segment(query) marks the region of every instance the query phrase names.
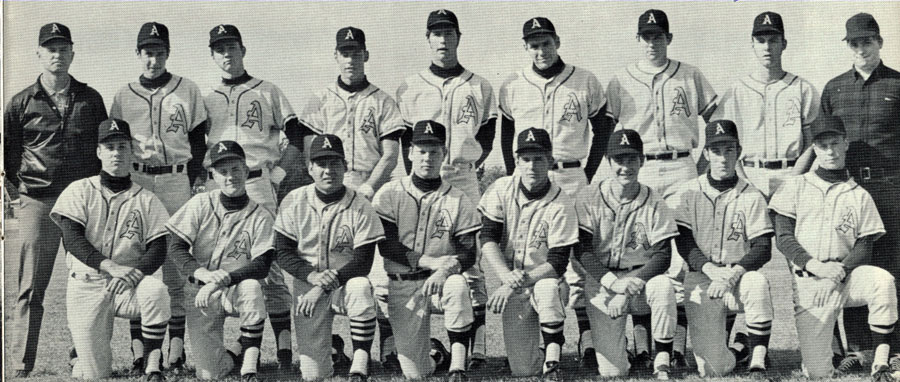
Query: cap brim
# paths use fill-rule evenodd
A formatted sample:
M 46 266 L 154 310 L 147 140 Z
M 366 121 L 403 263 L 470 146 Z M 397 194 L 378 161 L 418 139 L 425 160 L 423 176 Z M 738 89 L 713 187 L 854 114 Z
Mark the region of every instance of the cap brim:
M 413 139 L 411 143 L 414 145 L 443 145 L 446 143 L 436 138 L 420 138 L 418 139 Z
M 105 136 L 97 141 L 100 143 L 105 142 L 115 139 L 118 139 L 131 140 L 131 136 L 125 133 L 114 133 Z
M 434 29 L 435 27 L 442 26 L 446 26 L 457 27 L 459 26 L 455 23 L 449 20 L 440 20 L 434 22 L 427 25 L 427 29 Z
M 61 36 L 54 36 L 45 39 L 41 41 L 39 45 L 42 46 L 48 43 L 49 42 L 56 40 L 62 40 L 67 42 L 71 44 L 75 44 L 74 43 L 71 39 Z
M 753 36 L 773 34 L 779 34 L 783 36 L 784 32 L 776 28 L 769 26 L 765 26 L 763 27 L 757 28 L 753 30 L 752 35 Z
M 638 33 L 639 35 L 647 33 L 668 33 L 668 31 L 656 24 L 652 24 L 652 25 L 643 26 L 638 29 Z
M 704 147 L 709 147 L 713 145 L 718 143 L 729 142 L 739 143 L 739 141 L 736 137 L 730 136 L 726 136 L 724 137 L 714 138 L 709 140 L 706 142 Z
M 245 158 L 235 153 L 228 153 L 223 156 L 216 159 L 216 161 L 212 162 L 209 164 L 209 168 L 211 168 L 215 166 L 215 164 L 223 161 L 229 159 L 235 158 L 243 160 L 245 160 Z
M 209 47 L 211 47 L 216 44 L 225 41 L 234 40 L 240 42 L 241 42 L 241 39 L 235 36 L 228 36 L 226 37 L 222 37 L 214 39 L 209 42 Z
M 813 132 L 812 139 L 815 140 L 822 136 L 823 135 L 827 134 L 842 135 L 846 135 L 846 132 L 838 129 L 826 129 L 821 131 L 815 132 Z
M 341 50 L 347 50 L 351 49 L 356 50 L 365 50 L 366 48 L 365 44 L 357 42 L 353 41 L 355 42 L 349 42 L 337 44 L 335 49 L 340 51 Z
M 139 49 L 146 46 L 151 45 L 158 45 L 162 46 L 167 47 L 169 46 L 168 42 L 162 39 L 153 37 L 154 38 L 149 38 L 141 41 L 137 44 L 137 48 Z
M 530 31 L 526 34 L 523 35 L 522 40 L 543 35 L 556 36 L 556 32 L 552 30 L 544 29 L 540 29 L 538 30 Z
M 534 146 L 526 146 L 528 147 L 523 147 L 516 150 L 515 153 L 517 154 L 529 152 L 537 152 L 548 153 L 552 151 L 550 150 L 542 147 Z
M 643 152 L 639 150 L 634 148 L 629 147 L 627 148 L 618 148 L 615 150 L 609 150 L 607 155 L 610 159 L 620 155 L 628 154 L 632 154 L 642 156 Z
M 321 159 L 326 159 L 335 158 L 344 159 L 344 156 L 341 155 L 336 153 L 321 153 L 323 154 L 315 155 L 310 157 L 310 161 L 313 161 Z
M 858 31 L 860 32 L 849 33 L 844 37 L 842 41 L 848 41 L 857 38 L 866 37 L 870 37 L 879 36 L 880 34 L 879 32 L 873 31 Z

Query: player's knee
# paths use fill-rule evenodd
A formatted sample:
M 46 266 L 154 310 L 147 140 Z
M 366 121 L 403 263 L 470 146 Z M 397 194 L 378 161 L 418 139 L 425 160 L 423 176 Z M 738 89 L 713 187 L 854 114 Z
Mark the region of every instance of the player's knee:
M 447 278 L 444 284 L 442 291 L 443 295 L 448 296 L 460 297 L 461 298 L 467 296 L 469 293 L 469 288 L 467 280 L 463 276 L 459 275 L 452 275 Z
M 768 298 L 770 294 L 770 286 L 768 280 L 761 272 L 755 271 L 751 271 L 746 273 L 742 276 L 740 281 L 742 294 L 745 294 L 754 299 L 761 299 Z
M 344 286 L 346 294 L 350 296 L 355 296 L 369 299 L 373 299 L 373 288 L 367 277 L 356 277 L 349 280 Z
M 554 296 L 558 296 L 560 290 L 559 281 L 554 278 L 548 278 L 537 281 L 534 286 L 534 293 L 537 297 L 542 299 L 548 297 Z
M 661 298 L 668 300 L 674 300 L 674 291 L 669 278 L 664 275 L 657 275 L 648 281 L 645 286 L 645 293 L 648 297 Z
M 140 297 L 144 297 L 156 300 L 160 300 L 164 299 L 168 302 L 169 298 L 168 289 L 164 283 L 164 282 L 154 277 L 144 277 L 141 281 L 138 286 L 137 292 Z
M 242 281 L 235 286 L 235 292 L 237 296 L 238 303 L 236 307 L 241 314 L 246 313 L 252 313 L 261 317 L 265 317 L 266 313 L 265 300 L 261 283 L 258 280 L 252 279 Z

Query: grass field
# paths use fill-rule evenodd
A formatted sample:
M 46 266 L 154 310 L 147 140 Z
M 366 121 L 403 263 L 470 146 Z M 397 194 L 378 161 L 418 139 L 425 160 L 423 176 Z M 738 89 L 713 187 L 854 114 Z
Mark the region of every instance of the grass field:
M 36 366 L 29 380 L 52 381 L 69 380 L 70 369 L 67 362 L 68 349 L 72 346 L 71 337 L 66 324 L 65 301 L 65 265 L 63 253 L 60 251 L 46 296 L 44 321 L 41 334 Z M 791 285 L 784 257 L 775 254 L 774 258 L 763 270 L 770 280 L 775 301 L 775 318 L 771 340 L 771 355 L 774 365 L 766 377 L 770 380 L 806 380 L 799 371 L 800 362 L 791 304 Z M 7 220 L 7 227 L 4 260 L 4 303 L 4 322 L 9 322 L 9 313 L 15 301 L 18 255 L 20 244 L 16 219 Z M 497 381 L 514 379 L 497 372 L 502 368 L 505 355 L 502 346 L 502 330 L 498 315 L 489 314 L 487 320 L 489 357 L 487 366 L 479 371 L 469 373 L 469 378 Z M 579 370 L 576 360 L 576 346 L 577 332 L 574 312 L 569 311 L 566 326 L 566 337 L 569 342 L 565 344 L 562 365 L 565 380 L 582 380 L 597 379 L 596 371 Z M 121 381 L 137 379 L 122 376 L 131 363 L 127 320 L 117 319 L 113 340 L 114 367 L 118 377 L 111 380 Z M 260 377 L 265 380 L 278 380 L 274 371 L 276 360 L 274 352 L 274 338 L 267 324 L 264 339 Z M 372 378 L 379 380 L 402 379 L 397 375 L 387 375 L 376 363 L 371 368 Z M 440 323 L 440 316 L 436 316 L 432 324 L 432 334 L 446 342 L 446 335 Z M 237 338 L 239 332 L 233 319 L 226 324 L 226 338 Z M 692 369 L 676 374 L 676 378 L 687 380 L 700 380 L 698 374 Z M 334 327 L 347 339 L 348 330 L 346 318 L 339 318 Z M 759 380 L 738 374 L 720 380 Z M 167 376 L 169 381 L 194 381 L 192 377 Z M 638 375 L 624 380 L 639 381 L 652 379 L 650 375 Z M 867 374 L 856 377 L 846 377 L 834 380 L 846 381 L 868 379 Z M 496 285 L 496 280 L 488 276 L 489 291 Z M 14 375 L 12 370 L 4 370 L 5 377 L 10 378 Z M 443 379 L 441 374 L 431 380 Z M 191 348 L 188 342 L 189 364 Z M 693 359 L 689 356 L 689 363 L 694 366 Z M 4 350 L 10 344 L 5 341 Z M 230 380 L 240 380 L 235 376 Z M 299 379 L 299 374 L 292 379 Z

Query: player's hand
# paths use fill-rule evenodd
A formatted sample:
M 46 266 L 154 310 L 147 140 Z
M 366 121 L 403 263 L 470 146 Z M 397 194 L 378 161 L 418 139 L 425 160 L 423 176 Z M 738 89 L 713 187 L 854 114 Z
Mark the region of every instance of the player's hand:
M 219 296 L 221 293 L 220 286 L 214 283 L 208 283 L 200 288 L 195 297 L 194 306 L 200 309 L 207 309 L 210 305 L 210 301 L 214 300 L 213 296 Z
M 367 184 L 362 184 L 359 188 L 358 186 L 357 192 L 358 192 L 364 196 L 367 200 L 371 201 L 374 196 L 375 192 L 374 188 L 371 186 Z
M 842 281 L 846 275 L 846 271 L 842 262 L 823 262 L 814 259 L 807 262 L 806 267 L 805 267 L 807 271 L 819 277 L 831 279 L 837 282 Z
M 507 284 L 503 284 L 492 293 L 487 302 L 487 308 L 496 314 L 502 314 L 508 304 L 510 298 L 515 293 L 515 289 Z
M 213 279 L 213 283 L 217 284 L 224 287 L 230 285 L 231 281 L 230 273 L 224 270 L 220 269 L 215 271 L 210 272 L 210 278 Z
M 828 278 L 823 278 L 816 281 L 817 284 L 813 293 L 813 307 L 822 307 L 825 305 L 836 288 L 838 283 L 832 279 Z
M 102 262 L 100 269 L 106 272 L 115 279 L 116 278 L 122 279 L 127 282 L 133 287 L 137 285 L 141 281 L 144 276 L 142 272 L 135 268 L 118 264 L 111 260 L 107 259 Z
M 716 265 L 710 262 L 703 265 L 702 271 L 705 275 L 709 277 L 711 281 L 718 281 L 723 282 L 727 280 L 733 276 L 733 272 L 730 268 Z
M 105 288 L 106 294 L 116 295 L 120 294 L 132 288 L 127 281 L 121 278 L 114 278 L 108 282 Z
M 712 299 L 720 299 L 725 296 L 726 293 L 732 289 L 729 286 L 726 281 L 716 280 L 712 281 L 707 289 L 707 295 Z
M 332 269 L 326 269 L 325 271 L 319 272 L 311 272 L 307 278 L 307 281 L 314 286 L 317 286 L 325 290 L 334 290 L 340 287 L 339 283 L 337 271 Z
M 298 298 L 297 310 L 296 314 L 299 316 L 308 317 L 312 317 L 316 305 L 318 301 L 324 293 L 324 289 L 320 287 L 316 286 L 309 291 Z
M 623 277 L 618 279 L 612 284 L 610 289 L 617 294 L 624 294 L 630 296 L 638 295 L 642 292 L 645 285 L 645 282 L 639 278 L 631 276 L 627 277 Z
M 507 285 L 514 289 L 524 286 L 525 278 L 525 273 L 521 270 L 517 269 L 500 275 L 501 282 L 503 285 Z
M 422 288 L 422 292 L 426 297 L 431 295 L 438 294 L 441 292 L 443 286 L 447 279 L 449 275 L 446 270 L 437 270 L 426 280 Z
M 625 294 L 616 294 L 610 301 L 607 305 L 608 309 L 608 314 L 611 318 L 616 319 L 620 317 L 625 313 L 626 307 L 629 301 L 629 296 Z

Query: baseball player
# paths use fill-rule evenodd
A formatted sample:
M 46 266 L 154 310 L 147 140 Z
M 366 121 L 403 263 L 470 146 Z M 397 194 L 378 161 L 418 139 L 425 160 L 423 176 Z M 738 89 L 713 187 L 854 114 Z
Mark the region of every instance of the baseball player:
M 376 194 L 374 205 L 385 230 L 386 240 L 378 244 L 385 259 L 385 269 L 390 280 L 388 297 L 390 317 L 394 324 L 399 360 L 404 376 L 410 379 L 418 379 L 430 375 L 441 362 L 430 357 L 430 342 L 430 312 L 443 313 L 445 327 L 450 341 L 449 380 L 464 381 L 471 328 L 474 321 L 472 302 L 468 283 L 461 273 L 475 263 L 476 235 L 482 225 L 474 204 L 461 190 L 442 180 L 441 171 L 447 151 L 447 129 L 439 122 L 426 120 L 415 123 L 411 139 L 412 174 L 408 177 L 390 182 Z
M 71 32 L 65 25 L 54 22 L 40 27 L 36 56 L 42 67 L 42 72 L 34 83 L 13 96 L 4 110 L 3 137 L 4 185 L 9 184 L 18 190 L 19 199 L 16 214 L 22 245 L 19 251 L 19 263 L 15 307 L 8 311 L 11 319 L 5 327 L 11 339 L 7 348 L 10 369 L 15 370 L 15 377 L 27 377 L 34 368 L 43 313 L 43 301 L 52 273 L 61 235 L 59 228 L 49 219 L 49 214 L 60 193 L 73 181 L 98 174 L 101 166 L 94 149 L 97 145 L 97 126 L 108 117 L 102 97 L 96 90 L 74 79 L 68 72 L 74 56 Z
M 677 315 L 676 301 L 673 288 L 665 273 L 671 259 L 670 239 L 678 234 L 672 214 L 659 194 L 637 181 L 644 161 L 642 139 L 636 131 L 626 129 L 614 132 L 609 139 L 606 154 L 614 177 L 583 188 L 576 196 L 576 209 L 579 227 L 579 238 L 582 248 L 576 251 L 576 256 L 587 271 L 586 296 L 599 372 L 603 377 L 628 375 L 631 366 L 627 355 L 625 333 L 627 314 L 650 314 L 652 334 L 657 350 L 653 370 L 658 379 L 668 379 Z
M 744 312 L 751 356 L 749 372 L 764 372 L 767 367 L 767 350 L 774 313 L 768 280 L 758 270 L 771 259 L 771 242 L 774 232 L 767 210 L 766 198 L 759 190 L 737 175 L 736 164 L 743 153 L 739 138 L 739 128 L 731 120 L 716 120 L 707 124 L 704 154 L 709 163 L 708 172 L 678 187 L 676 193 L 668 199 L 669 206 L 675 211 L 679 234 L 675 240 L 678 251 L 690 268 L 684 280 L 686 312 L 697 365 L 701 376 L 721 376 L 732 372 L 738 359 L 726 347 L 729 334 L 725 324 L 727 312 Z
M 294 289 L 296 300 L 295 328 L 300 359 L 300 368 L 304 381 L 332 377 L 332 324 L 335 313 L 349 317 L 353 352 L 350 376 L 352 381 L 367 381 L 369 352 L 374 338 L 376 313 L 372 286 L 366 277 L 372 266 L 376 243 L 384 239 L 384 231 L 372 206 L 362 194 L 345 186 L 343 180 L 347 167 L 343 142 L 335 135 L 325 134 L 316 136 L 311 142 L 308 169 L 315 182 L 293 191 L 284 199 L 275 223 L 277 256 L 277 262 L 294 277 Z
M 190 80 L 170 73 L 165 69 L 170 50 L 168 27 L 160 23 L 149 22 L 142 25 L 138 34 L 136 54 L 141 65 L 142 73 L 137 80 L 121 88 L 115 96 L 110 111 L 110 117 L 125 120 L 133 128 L 132 137 L 135 151 L 132 180 L 159 197 L 169 214 L 174 214 L 190 197 L 192 184 L 204 171 L 202 163 L 206 148 L 205 136 L 207 115 L 199 88 Z M 168 288 L 171 300 L 172 319 L 169 325 L 169 343 L 168 358 L 169 368 L 176 369 L 184 367 L 184 334 L 185 316 L 183 290 L 184 280 L 178 273 L 171 259 L 167 259 L 163 266 L 163 280 Z M 143 349 L 140 321 L 131 321 L 132 350 L 135 357 L 134 365 L 141 371 Z
M 171 314 L 169 295 L 163 282 L 153 277 L 144 277 L 155 272 L 164 262 L 166 255 L 166 232 L 164 225 L 169 216 L 160 200 L 151 192 L 131 181 L 132 139 L 128 123 L 118 119 L 107 119 L 100 124 L 96 153 L 102 164 L 101 174 L 74 182 L 65 189 L 50 213 L 50 217 L 60 228 L 67 253 L 68 278 L 66 292 L 67 321 L 78 357 L 73 366 L 72 377 L 82 379 L 97 379 L 110 377 L 112 373 L 112 352 L 110 344 L 115 316 L 138 320 L 146 347 L 146 353 L 137 355 L 146 359 L 144 381 L 163 381 L 160 369 L 162 362 L 161 348 Z
M 730 120 L 736 123 L 741 140 L 742 154 L 736 168 L 736 172 L 769 198 L 785 178 L 793 174 L 793 167 L 810 142 L 802 134 L 819 113 L 819 94 L 808 81 L 784 70 L 782 66 L 782 55 L 787 46 L 782 17 L 777 13 L 767 11 L 760 14 L 754 19 L 751 37 L 751 46 L 759 64 L 755 71 L 736 81 L 720 98 L 711 120 Z
M 481 199 L 481 191 L 476 173 L 492 150 L 496 130 L 497 108 L 492 86 L 488 81 L 464 68 L 460 63 L 457 52 L 461 36 L 457 17 L 451 10 L 440 9 L 430 12 L 426 24 L 426 37 L 431 53 L 431 63 L 428 69 L 405 78 L 397 90 L 397 100 L 407 128 L 403 159 L 408 162 L 409 140 L 413 125 L 417 121 L 430 120 L 439 122 L 447 128 L 447 153 L 441 165 L 441 176 L 443 180 L 464 193 L 473 202 Z M 470 285 L 475 316 L 471 336 L 473 342 L 470 349 L 472 353 L 469 369 L 474 370 L 484 365 L 487 352 L 485 326 L 487 293 L 480 261 L 481 255 L 478 251 L 475 264 L 463 273 Z M 409 161 L 408 170 L 413 165 Z
M 193 351 L 197 377 L 203 379 L 221 379 L 240 363 L 241 381 L 255 381 L 266 312 L 262 283 L 274 258 L 273 231 L 274 215 L 247 195 L 246 186 L 249 170 L 243 148 L 233 140 L 214 143 L 206 155 L 217 189 L 195 195 L 169 219 L 166 227 L 170 233 L 169 253 L 182 275 L 186 276 L 185 296 L 194 303 L 187 307 L 186 321 Z M 222 336 L 225 316 L 238 316 L 240 320 L 242 359 L 225 349 Z
M 279 88 L 269 82 L 250 76 L 244 68 L 243 59 L 246 53 L 239 30 L 235 26 L 222 24 L 210 29 L 209 44 L 212 58 L 222 71 L 222 83 L 205 96 L 204 103 L 209 120 L 207 142 L 211 149 L 215 143 L 224 140 L 232 140 L 239 143 L 246 153 L 246 163 L 250 169 L 246 186 L 248 196 L 267 209 L 274 215 L 276 211 L 276 191 L 285 171 L 273 164 L 281 158 L 280 145 L 280 131 L 284 132 L 291 145 L 302 149 L 303 132 L 289 102 Z M 277 265 L 272 265 L 268 279 L 261 282 L 266 295 L 266 306 L 277 345 L 277 354 L 281 369 L 289 372 L 292 358 L 291 347 L 290 292 L 285 283 L 283 274 Z M 209 188 L 214 188 L 218 183 L 208 181 Z
M 588 71 L 563 62 L 558 53 L 560 41 L 552 21 L 543 17 L 534 17 L 523 24 L 523 47 L 532 60 L 531 64 L 507 77 L 500 89 L 499 108 L 502 113 L 501 146 L 508 175 L 512 174 L 516 168 L 512 150 L 515 135 L 530 127 L 536 127 L 547 131 L 555 149 L 550 175 L 551 181 L 573 196 L 580 188 L 589 183 L 600 163 L 605 145 L 612 127 L 611 120 L 606 117 L 607 102 L 601 85 L 594 75 Z M 584 270 L 575 262 L 571 262 L 565 276 L 570 290 L 570 306 L 575 309 L 579 328 L 579 354 L 587 367 L 594 368 L 590 330 L 583 296 Z
M 870 195 L 852 179 L 845 166 L 849 144 L 843 122 L 839 118 L 823 113 L 812 124 L 810 130 L 818 166 L 815 171 L 790 179 L 775 192 L 769 206 L 775 218 L 777 245 L 789 262 L 793 276 L 793 294 L 795 317 L 802 359 L 803 373 L 810 377 L 831 377 L 833 370 L 831 348 L 832 334 L 837 315 L 842 307 L 868 306 L 868 320 L 872 342 L 876 345 L 872 367 L 872 376 L 875 381 L 892 381 L 888 359 L 890 348 L 890 337 L 897 320 L 897 296 L 894 277 L 884 269 L 870 265 L 874 242 L 885 233 L 879 213 Z
M 565 271 L 572 247 L 578 243 L 577 220 L 572 200 L 548 176 L 554 160 L 550 135 L 546 129 L 530 128 L 522 131 L 517 137 L 516 162 L 518 169 L 516 174 L 499 179 L 487 189 L 478 206 L 482 216 L 482 250 L 485 259 L 501 281 L 501 285 L 489 297 L 487 307 L 495 313 L 502 315 L 505 349 L 513 376 L 529 376 L 541 373 L 544 380 L 560 380 L 559 360 L 561 348 L 565 341 L 563 330 L 565 315 L 566 285 L 561 278 Z M 536 331 L 540 332 L 546 349 L 543 355 L 539 349 L 540 341 Z

